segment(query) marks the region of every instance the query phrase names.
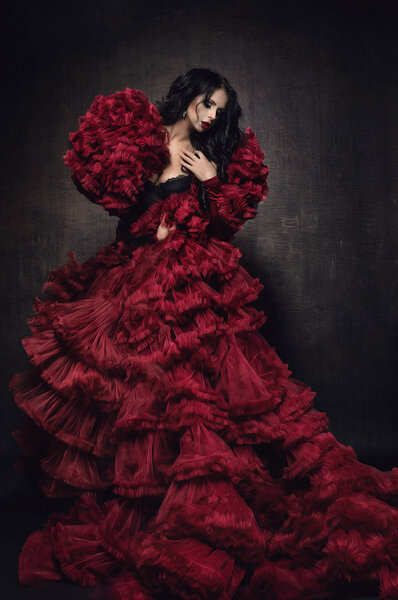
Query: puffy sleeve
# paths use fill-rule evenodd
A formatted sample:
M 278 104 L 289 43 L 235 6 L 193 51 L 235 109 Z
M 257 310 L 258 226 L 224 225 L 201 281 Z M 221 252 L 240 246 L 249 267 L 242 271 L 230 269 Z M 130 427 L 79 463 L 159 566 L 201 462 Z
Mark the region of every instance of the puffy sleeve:
M 98 95 L 84 116 L 79 117 L 79 129 L 69 134 L 70 147 L 63 157 L 67 166 L 71 169 L 71 177 L 78 190 L 92 202 L 100 205 L 112 215 L 121 216 L 131 213 L 132 207 L 139 204 L 140 193 L 151 174 L 161 172 L 168 163 L 170 156 L 166 140 L 166 130 L 162 125 L 161 117 L 158 110 L 141 90 L 128 88 L 106 96 Z
M 265 199 L 268 192 L 267 180 L 269 169 L 264 163 L 264 153 L 261 148 L 255 134 L 250 127 L 247 127 L 244 142 L 236 149 L 226 170 L 227 180 L 223 183 L 217 175 L 202 182 L 209 205 L 210 221 L 213 232 L 224 238 L 231 238 L 236 232 L 240 231 L 246 221 L 256 216 L 258 203 Z

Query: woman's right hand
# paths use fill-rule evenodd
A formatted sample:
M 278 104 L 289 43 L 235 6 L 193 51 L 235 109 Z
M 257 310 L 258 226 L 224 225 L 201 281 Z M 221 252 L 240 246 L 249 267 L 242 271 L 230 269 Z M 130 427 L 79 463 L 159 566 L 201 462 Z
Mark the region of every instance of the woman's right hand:
M 175 230 L 176 226 L 174 225 L 170 227 L 167 227 L 163 218 L 161 222 L 158 227 L 156 235 L 158 240 L 161 241 L 165 239 L 168 236 L 169 232 Z

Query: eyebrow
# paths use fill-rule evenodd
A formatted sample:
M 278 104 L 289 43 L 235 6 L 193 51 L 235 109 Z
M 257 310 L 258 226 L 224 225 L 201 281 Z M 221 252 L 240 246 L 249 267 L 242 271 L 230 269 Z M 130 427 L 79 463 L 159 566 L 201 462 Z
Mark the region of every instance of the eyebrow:
M 215 101 L 210 98 L 210 101 L 214 103 L 213 104 L 217 105 L 216 104 Z M 219 110 L 225 110 L 225 108 L 219 107 Z

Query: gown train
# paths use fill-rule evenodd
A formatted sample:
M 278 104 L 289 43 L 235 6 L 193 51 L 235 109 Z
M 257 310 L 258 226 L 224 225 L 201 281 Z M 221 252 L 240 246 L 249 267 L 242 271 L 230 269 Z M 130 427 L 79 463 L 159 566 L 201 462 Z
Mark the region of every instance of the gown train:
M 294 599 L 330 597 L 342 582 L 380 581 L 381 599 L 398 598 L 398 468 L 386 473 L 358 461 L 353 449 L 338 442 L 328 429 L 328 415 L 313 408 L 314 391 L 295 378 L 258 330 L 267 318 L 252 306 L 263 286 L 239 264 L 240 249 L 215 238 L 203 245 L 176 230 L 163 241 L 150 242 L 134 248 L 122 241 L 112 243 L 81 265 L 71 252 L 69 263 L 51 273 L 45 286 L 46 300 L 35 298 L 35 315 L 30 321 L 31 334 L 22 341 L 32 367 L 14 376 L 10 384 L 19 407 L 26 413 L 26 423 L 14 434 L 28 457 L 41 465 L 41 488 L 48 497 L 78 496 L 68 515 L 52 515 L 43 530 L 29 536 L 20 556 L 20 580 L 23 585 L 67 578 L 86 587 L 113 580 L 112 598 L 150 599 L 170 596 L 188 599 Z

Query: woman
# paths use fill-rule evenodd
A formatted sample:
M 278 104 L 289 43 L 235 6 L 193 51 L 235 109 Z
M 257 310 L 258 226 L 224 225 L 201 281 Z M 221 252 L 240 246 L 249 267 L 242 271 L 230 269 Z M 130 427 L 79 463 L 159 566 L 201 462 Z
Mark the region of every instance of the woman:
M 32 364 L 28 371 L 14 376 L 10 384 L 19 407 L 26 413 L 26 424 L 15 435 L 28 456 L 40 465 L 42 490 L 48 497 L 77 497 L 68 515 L 52 515 L 44 529 L 29 536 L 20 555 L 20 582 L 25 585 L 68 579 L 84 587 L 111 582 L 113 598 L 256 599 L 274 598 L 286 600 L 333 597 L 344 582 L 367 581 L 377 582 L 382 599 L 398 598 L 398 468 L 386 473 L 359 462 L 353 449 L 338 442 L 329 430 L 327 415 L 313 408 L 314 391 L 296 379 L 258 331 L 266 316 L 252 306 L 263 286 L 239 265 L 240 251 L 229 243 L 247 220 L 253 218 L 267 191 L 268 168 L 253 130 L 239 130 L 241 113 L 236 94 L 226 78 L 211 69 L 193 69 L 178 77 L 156 108 L 140 90 L 130 89 L 97 98 L 70 138 L 71 147 L 64 156 L 76 185 L 88 198 L 119 218 L 116 242 L 99 250 L 95 256 L 80 265 L 72 252 L 68 264 L 52 272 L 44 286 L 46 300 L 35 299 L 35 316 L 30 320 L 31 334 L 22 342 Z

